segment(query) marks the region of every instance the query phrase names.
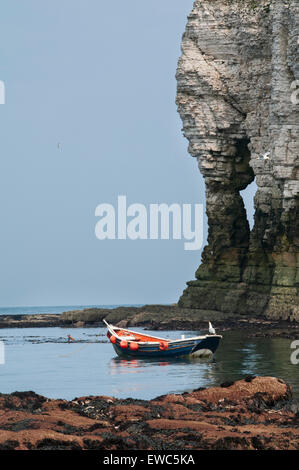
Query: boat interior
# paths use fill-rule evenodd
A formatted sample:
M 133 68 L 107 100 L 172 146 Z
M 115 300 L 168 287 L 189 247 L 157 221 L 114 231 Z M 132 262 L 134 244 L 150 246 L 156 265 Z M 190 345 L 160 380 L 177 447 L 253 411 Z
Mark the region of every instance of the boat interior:
M 113 328 L 113 329 L 117 335 L 118 336 L 122 338 L 127 340 L 131 340 L 137 342 L 154 342 L 165 341 L 165 339 L 163 338 L 154 337 L 149 335 L 145 335 L 138 332 L 122 329 L 117 328 Z

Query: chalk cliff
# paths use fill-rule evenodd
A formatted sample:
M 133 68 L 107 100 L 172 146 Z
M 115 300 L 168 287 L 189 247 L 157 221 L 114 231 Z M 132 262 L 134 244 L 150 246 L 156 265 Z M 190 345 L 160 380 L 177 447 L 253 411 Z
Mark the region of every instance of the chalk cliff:
M 298 44 L 299 2 L 295 0 L 195 0 L 182 41 L 182 51 L 177 70 L 177 105 L 183 124 L 184 135 L 189 141 L 189 152 L 197 161 L 206 183 L 206 203 L 209 227 L 208 244 L 203 251 L 201 264 L 196 272 L 196 280 L 189 282 L 179 301 L 179 307 L 235 313 L 264 315 L 271 318 L 299 321 L 298 287 L 299 283 L 299 225 L 298 221 L 299 167 L 298 129 L 299 87 Z M 255 178 L 258 188 L 255 198 L 254 228 L 250 231 L 240 191 L 246 188 Z

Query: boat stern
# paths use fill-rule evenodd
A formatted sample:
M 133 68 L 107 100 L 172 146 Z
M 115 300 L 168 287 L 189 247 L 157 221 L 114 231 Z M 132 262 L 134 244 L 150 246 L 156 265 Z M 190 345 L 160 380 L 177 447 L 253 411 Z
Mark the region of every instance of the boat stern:
M 218 335 L 210 335 L 212 336 L 207 336 L 198 342 L 194 347 L 191 352 L 192 357 L 193 356 L 200 357 L 204 357 L 209 356 L 215 353 L 219 345 L 222 336 Z

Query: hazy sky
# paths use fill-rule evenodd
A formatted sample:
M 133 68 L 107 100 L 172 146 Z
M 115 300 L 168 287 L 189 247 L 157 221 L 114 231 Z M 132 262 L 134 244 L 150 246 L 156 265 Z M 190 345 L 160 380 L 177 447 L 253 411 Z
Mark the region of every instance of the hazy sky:
M 10 0 L 1 6 L 0 29 L 0 78 L 6 85 L 6 104 L 0 106 L 1 137 L 0 142 L 1 167 L 0 176 L 1 232 L 0 305 L 54 305 L 176 302 L 187 281 L 193 278 L 200 261 L 201 251 L 184 251 L 184 240 L 98 240 L 94 233 L 96 221 L 95 209 L 98 204 L 106 202 L 116 205 L 117 195 L 126 195 L 128 203 L 204 203 L 204 185 L 195 160 L 188 155 L 187 144 L 181 133 L 181 122 L 176 110 L 175 99 L 176 89 L 175 72 L 187 16 L 192 6 L 192 0 L 134 0 L 106 2 L 95 0 L 53 0 L 47 3 L 36 0 Z

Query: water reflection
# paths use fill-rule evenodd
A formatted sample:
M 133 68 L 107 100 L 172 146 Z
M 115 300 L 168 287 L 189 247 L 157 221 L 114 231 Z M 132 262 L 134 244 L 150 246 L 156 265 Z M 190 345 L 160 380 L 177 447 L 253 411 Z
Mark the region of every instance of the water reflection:
M 62 333 L 60 328 L 27 329 L 1 329 L 1 339 L 5 342 L 6 361 L 0 368 L 0 392 L 9 393 L 18 390 L 32 390 L 48 397 L 71 399 L 76 396 L 97 395 L 113 395 L 120 398 L 130 397 L 144 399 L 150 399 L 163 394 L 184 392 L 198 388 L 218 385 L 227 380 L 236 380 L 250 374 L 268 376 L 276 376 L 285 380 L 293 386 L 294 393 L 299 399 L 299 366 L 290 363 L 290 345 L 292 341 L 287 339 L 249 338 L 245 331 L 224 332 L 222 340 L 214 358 L 198 358 L 188 357 L 172 359 L 121 358 L 116 355 L 114 350 L 104 336 L 105 332 L 104 328 L 75 329 L 73 335 L 78 343 L 69 344 L 62 340 Z M 183 334 L 187 337 L 203 333 L 197 331 L 183 332 L 166 331 L 161 336 L 174 339 Z
M 129 385 L 140 388 L 138 395 L 150 395 L 152 389 L 162 394 L 171 392 L 176 393 L 191 390 L 195 388 L 214 386 L 228 380 L 237 380 L 249 375 L 277 376 L 283 378 L 293 386 L 294 395 L 299 396 L 299 381 L 298 368 L 290 363 L 290 356 L 289 341 L 284 339 L 273 339 L 255 338 L 249 339 L 244 331 L 226 332 L 214 358 L 206 358 L 186 357 L 163 360 L 155 358 L 151 359 L 146 358 L 138 359 L 121 358 L 117 356 L 112 358 L 109 364 L 109 372 L 111 376 L 119 376 L 125 388 Z M 167 332 L 169 338 L 174 334 L 178 335 L 178 332 Z M 129 378 L 129 374 L 137 374 L 135 378 Z M 123 390 L 120 384 L 119 391 Z
M 118 389 L 118 395 L 123 395 L 130 390 L 138 391 L 135 397 L 154 397 L 158 395 L 169 393 L 179 393 L 194 388 L 198 388 L 204 382 L 214 381 L 213 371 L 210 367 L 216 360 L 212 358 L 184 357 L 168 359 L 148 358 L 133 359 L 127 358 L 114 357 L 109 364 L 109 372 L 115 384 L 114 390 Z
M 132 373 L 131 369 L 143 369 L 147 367 L 158 367 L 180 365 L 185 365 L 199 363 L 206 363 L 215 362 L 215 359 L 213 357 L 209 358 L 201 358 L 189 356 L 181 357 L 164 360 L 160 358 L 128 358 L 114 357 L 110 362 L 110 369 L 111 375 L 117 374 L 121 374 Z M 137 370 L 133 372 L 137 372 Z

